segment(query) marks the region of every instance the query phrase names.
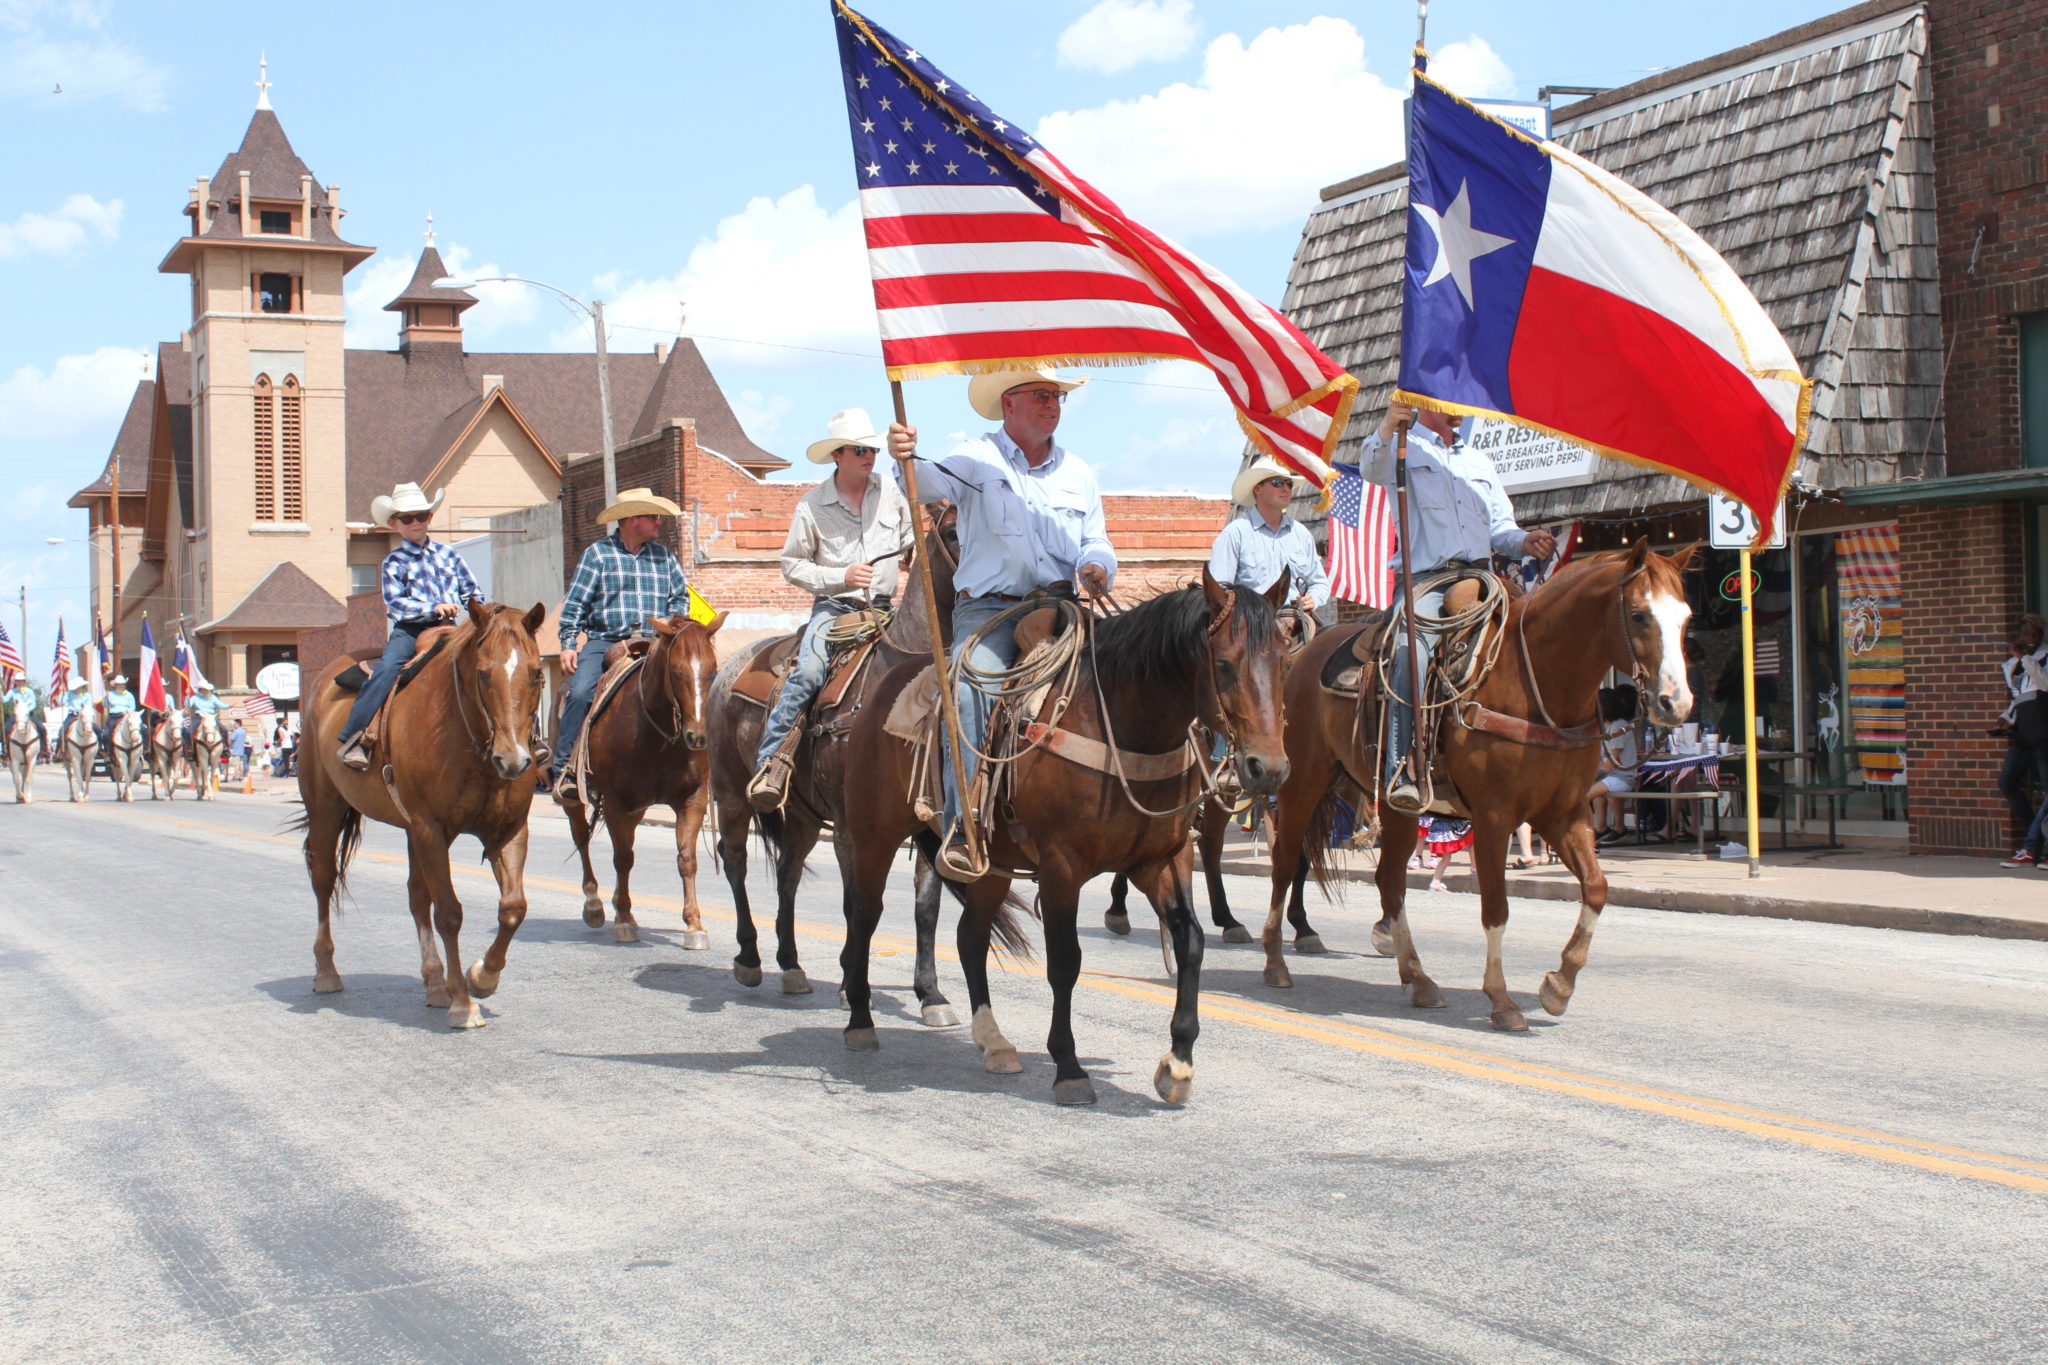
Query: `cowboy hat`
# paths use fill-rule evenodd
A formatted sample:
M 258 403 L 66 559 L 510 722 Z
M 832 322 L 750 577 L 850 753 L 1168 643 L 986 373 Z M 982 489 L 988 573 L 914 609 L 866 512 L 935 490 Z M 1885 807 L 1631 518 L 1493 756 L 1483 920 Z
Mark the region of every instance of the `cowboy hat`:
M 1041 382 L 1053 385 L 1063 393 L 1071 392 L 1087 382 L 1085 377 L 1073 380 L 1062 380 L 1048 367 L 1041 366 L 1027 369 L 1008 370 L 974 376 L 969 384 L 968 398 L 970 406 L 986 420 L 999 421 L 1003 420 L 1002 397 L 1009 391 L 1030 383 Z
M 125 674 L 116 674 L 110 681 L 110 686 L 125 686 L 130 682 Z
M 409 482 L 397 485 L 390 496 L 380 495 L 374 498 L 371 505 L 371 518 L 378 525 L 389 528 L 391 516 L 396 513 L 430 513 L 436 510 L 445 496 L 445 488 L 441 490 L 429 501 L 418 484 Z
M 85 678 L 79 673 L 75 671 L 68 674 L 67 690 L 74 690 L 86 686 Z
M 1269 455 L 1261 455 L 1239 473 L 1232 484 L 1232 502 L 1243 507 L 1253 505 L 1253 491 L 1259 483 L 1275 478 L 1284 478 L 1292 481 L 1296 495 L 1311 491 L 1313 486 L 1307 479 L 1283 467 Z
M 599 513 L 596 520 L 601 523 L 615 523 L 628 517 L 642 515 L 665 516 L 681 516 L 681 509 L 676 503 L 655 494 L 646 486 L 621 491 L 616 502 Z
M 882 437 L 876 432 L 874 424 L 863 409 L 851 408 L 834 414 L 827 425 L 828 437 L 809 444 L 806 454 L 811 463 L 832 464 L 835 452 L 842 446 L 851 445 L 880 451 L 883 447 Z
M 205 691 L 215 691 L 215 686 L 209 681 L 202 679 L 194 684 L 195 689 Z

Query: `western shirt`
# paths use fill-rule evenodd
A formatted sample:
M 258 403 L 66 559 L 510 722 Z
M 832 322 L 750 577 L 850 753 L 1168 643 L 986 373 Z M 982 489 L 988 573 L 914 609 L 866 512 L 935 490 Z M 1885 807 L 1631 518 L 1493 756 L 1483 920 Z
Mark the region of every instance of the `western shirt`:
M 438 606 L 444 603 L 466 604 L 484 597 L 467 563 L 447 545 L 427 539 L 417 545 L 403 540 L 384 557 L 381 574 L 382 594 L 391 623 L 411 623 L 436 619 Z
M 846 569 L 904 549 L 913 542 L 914 519 L 901 489 L 893 482 L 871 472 L 859 512 L 845 504 L 832 474 L 805 495 L 796 506 L 781 554 L 781 571 L 787 581 L 818 596 L 862 600 L 868 595 L 893 595 L 898 584 L 901 555 L 876 563 L 870 590 L 851 589 L 846 580 Z
M 139 708 L 139 702 L 133 693 L 125 689 L 109 690 L 105 698 L 105 711 L 110 717 L 135 711 Z
M 1408 433 L 1409 513 L 1415 556 L 1412 562 L 1415 572 L 1426 572 L 1456 561 L 1485 561 L 1496 555 L 1510 559 L 1521 558 L 1527 534 L 1517 526 L 1512 506 L 1489 457 L 1457 441 L 1447 447 L 1419 423 Z M 1374 433 L 1366 439 L 1360 460 L 1365 480 L 1391 489 L 1395 483 L 1396 445 Z M 1391 562 L 1400 564 L 1401 549 Z
M 23 717 L 29 716 L 40 702 L 35 690 L 26 684 L 22 684 L 0 696 L 10 710 Z
M 578 632 L 587 632 L 592 639 L 622 639 L 648 618 L 684 616 L 688 609 L 688 590 L 680 561 L 667 547 L 652 539 L 630 554 L 616 531 L 583 550 L 559 616 L 558 633 L 561 649 L 575 649 Z
M 1024 594 L 1039 586 L 1073 581 L 1081 565 L 1098 564 L 1113 586 L 1118 561 L 1107 537 L 1099 487 L 1091 468 L 1055 442 L 1044 462 L 1034 467 L 1006 432 L 998 430 L 960 444 L 940 461 L 923 460 L 919 480 L 920 499 L 927 503 L 947 498 L 957 507 L 961 560 L 953 578 L 958 591 L 975 596 Z
M 222 709 L 222 703 L 217 696 L 209 692 L 199 692 L 187 699 L 186 706 L 194 715 L 217 716 Z
M 1277 527 L 1270 525 L 1255 507 L 1229 522 L 1215 540 L 1208 566 L 1211 577 L 1221 584 L 1236 584 L 1264 594 L 1284 573 L 1290 579 L 1285 601 L 1290 604 L 1305 594 L 1319 607 L 1330 599 L 1330 583 L 1310 531 L 1284 514 Z

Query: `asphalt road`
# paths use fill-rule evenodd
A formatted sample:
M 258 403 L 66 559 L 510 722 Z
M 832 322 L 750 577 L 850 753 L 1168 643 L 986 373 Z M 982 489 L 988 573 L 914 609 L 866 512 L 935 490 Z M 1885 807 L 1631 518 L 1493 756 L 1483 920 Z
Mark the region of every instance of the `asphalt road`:
M 1573 906 L 1517 903 L 1506 961 L 1531 1032 L 1496 1035 L 1477 987 L 1483 947 L 1470 897 L 1417 895 L 1418 944 L 1451 1007 L 1413 1013 L 1367 945 L 1364 902 L 1316 914 L 1333 954 L 1295 960 L 1292 992 L 1262 987 L 1255 948 L 1211 944 L 1193 1102 L 1172 1110 L 1151 1093 L 1170 1008 L 1147 913 L 1131 939 L 1113 939 L 1089 912 L 1075 1030 L 1102 1099 L 1092 1110 L 1055 1108 L 1042 1044 L 1049 996 L 1032 963 L 996 975 L 996 1011 L 1027 1062 L 1021 1077 L 987 1076 L 964 1030 L 923 1029 L 909 993 L 907 877 L 880 942 L 882 1052 L 854 1055 L 839 1042 L 836 875 L 822 854 L 799 907 L 813 996 L 736 985 L 725 886 L 706 876 L 710 953 L 685 953 L 666 829 L 646 832 L 638 945 L 582 926 L 563 824 L 537 820 L 529 884 L 534 905 L 484 1029 L 457 1033 L 421 1001 L 400 839 L 380 828 L 367 839 L 337 936 L 344 994 L 311 993 L 312 902 L 283 801 L 230 795 L 213 804 L 0 807 L 0 1361 L 2037 1361 L 2048 1356 L 2048 987 L 2042 945 L 1735 918 L 1611 910 L 1569 1015 L 1550 1021 L 1532 995 L 1568 932 Z M 457 848 L 473 926 L 490 921 L 491 885 L 468 840 Z M 942 983 L 964 1003 L 958 967 L 942 960 Z

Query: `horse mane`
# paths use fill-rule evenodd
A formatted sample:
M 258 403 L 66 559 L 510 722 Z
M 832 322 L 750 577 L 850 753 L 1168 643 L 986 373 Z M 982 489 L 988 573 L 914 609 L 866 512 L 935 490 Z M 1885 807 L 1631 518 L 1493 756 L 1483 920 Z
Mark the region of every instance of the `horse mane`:
M 1097 677 L 1105 685 L 1178 686 L 1203 665 L 1207 650 L 1208 607 L 1201 584 L 1193 584 L 1160 595 L 1096 625 L 1094 658 Z M 1250 644 L 1255 648 L 1272 643 L 1278 636 L 1277 616 L 1263 595 L 1234 584 L 1225 590 L 1235 594 L 1235 613 L 1243 620 Z
M 1634 553 L 1632 547 L 1599 552 L 1576 558 L 1525 595 L 1524 602 L 1532 604 L 1541 599 L 1561 594 L 1599 569 L 1620 566 Z M 1643 561 L 1644 572 L 1680 595 L 1684 596 L 1683 577 L 1680 569 L 1669 556 L 1655 551 L 1645 553 Z

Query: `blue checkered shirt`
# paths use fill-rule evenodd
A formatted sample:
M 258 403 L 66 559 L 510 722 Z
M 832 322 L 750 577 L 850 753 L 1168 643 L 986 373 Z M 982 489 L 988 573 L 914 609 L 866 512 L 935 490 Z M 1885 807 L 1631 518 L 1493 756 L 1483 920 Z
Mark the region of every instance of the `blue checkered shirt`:
M 558 635 L 562 649 L 575 649 L 578 632 L 587 632 L 592 639 L 616 640 L 629 634 L 638 624 L 652 617 L 671 617 L 688 612 L 687 584 L 678 557 L 664 545 L 650 540 L 635 554 L 629 554 L 616 532 L 588 546 L 580 557 L 559 616 Z
M 417 546 L 402 540 L 383 560 L 381 578 L 383 596 L 389 619 L 396 624 L 433 620 L 439 604 L 453 602 L 461 606 L 484 597 L 467 563 L 448 546 L 427 539 Z

